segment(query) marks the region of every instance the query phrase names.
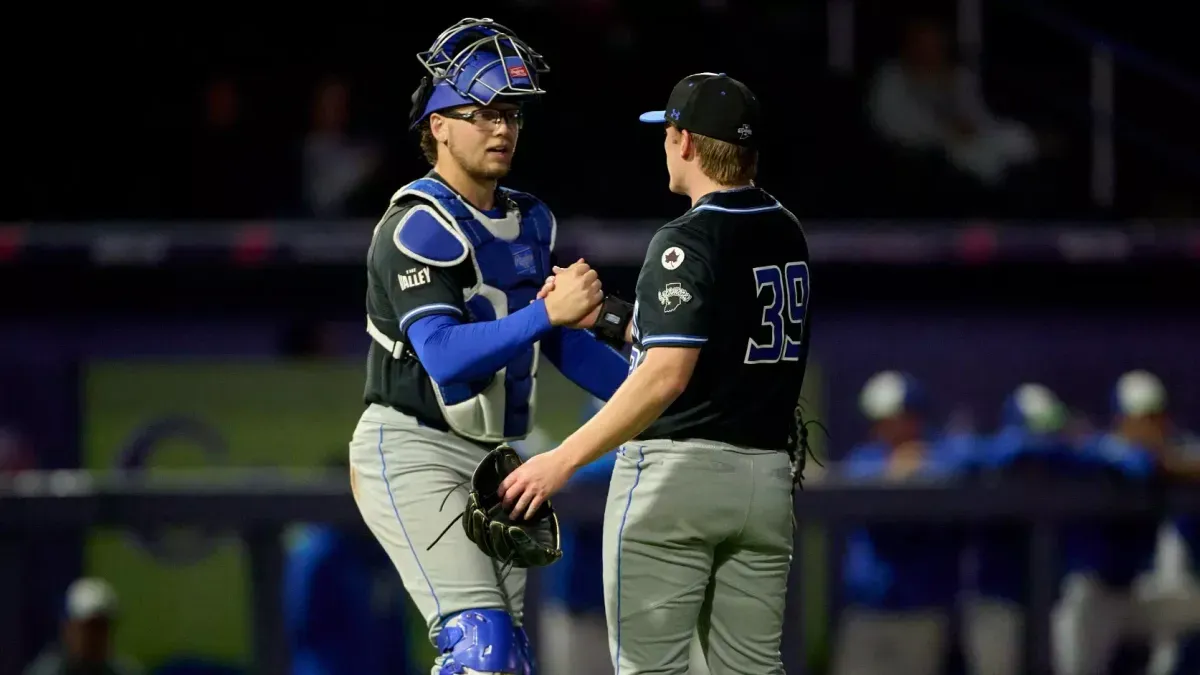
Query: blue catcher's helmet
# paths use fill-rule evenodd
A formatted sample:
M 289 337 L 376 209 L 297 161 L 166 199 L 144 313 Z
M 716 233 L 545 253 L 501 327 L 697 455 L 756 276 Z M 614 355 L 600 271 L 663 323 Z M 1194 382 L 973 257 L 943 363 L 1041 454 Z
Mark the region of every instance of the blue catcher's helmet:
M 418 60 L 428 72 L 414 94 L 410 128 L 414 128 L 435 111 L 470 104 L 489 105 L 499 97 L 505 100 L 516 101 L 544 94 L 538 83 L 539 76 L 550 70 L 544 58 L 516 36 L 512 31 L 488 18 L 465 18 L 441 33 L 428 50 L 417 54 Z

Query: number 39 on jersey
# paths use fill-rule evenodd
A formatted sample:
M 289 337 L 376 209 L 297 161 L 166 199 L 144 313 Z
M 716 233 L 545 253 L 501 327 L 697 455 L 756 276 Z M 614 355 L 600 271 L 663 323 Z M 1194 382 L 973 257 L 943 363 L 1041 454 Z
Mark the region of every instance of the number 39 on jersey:
M 803 340 L 803 328 L 807 313 L 807 301 L 809 293 L 809 270 L 807 262 L 789 262 L 781 269 L 777 264 L 753 268 L 753 278 L 757 300 L 763 304 L 761 325 L 748 340 L 744 362 L 748 364 L 764 364 L 798 360 L 802 352 Z

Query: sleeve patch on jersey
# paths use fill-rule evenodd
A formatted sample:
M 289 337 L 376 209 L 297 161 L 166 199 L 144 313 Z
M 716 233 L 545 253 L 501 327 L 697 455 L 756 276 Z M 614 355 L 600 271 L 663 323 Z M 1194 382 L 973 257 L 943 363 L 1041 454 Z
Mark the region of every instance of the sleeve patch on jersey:
M 663 253 L 661 259 L 661 263 L 664 268 L 668 270 L 675 270 L 681 265 L 685 258 L 685 253 L 680 247 L 673 246 L 666 249 Z
M 431 282 L 432 276 L 428 266 L 422 266 L 424 267 L 408 269 L 403 273 L 397 275 L 401 291 L 406 291 L 410 289 L 427 285 Z
M 468 253 L 468 246 L 459 233 L 438 214 L 428 206 L 418 205 L 409 210 L 397 225 L 394 235 L 394 241 L 398 249 L 407 256 L 419 262 L 438 267 L 448 267 L 456 265 L 464 260 Z
M 673 312 L 683 304 L 688 302 L 692 299 L 692 295 L 677 282 L 673 282 L 667 284 L 658 294 L 658 298 L 663 307 L 664 314 Z

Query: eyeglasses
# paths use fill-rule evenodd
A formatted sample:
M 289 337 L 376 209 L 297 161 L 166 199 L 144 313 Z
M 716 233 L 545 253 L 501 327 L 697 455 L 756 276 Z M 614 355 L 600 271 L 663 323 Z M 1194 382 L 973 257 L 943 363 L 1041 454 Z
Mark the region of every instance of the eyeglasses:
M 472 122 L 478 128 L 485 131 L 491 131 L 495 130 L 502 118 L 509 127 L 522 128 L 524 117 L 520 109 L 512 109 L 500 110 L 492 108 L 481 108 L 465 113 L 448 111 L 438 113 L 443 116 L 454 119 Z

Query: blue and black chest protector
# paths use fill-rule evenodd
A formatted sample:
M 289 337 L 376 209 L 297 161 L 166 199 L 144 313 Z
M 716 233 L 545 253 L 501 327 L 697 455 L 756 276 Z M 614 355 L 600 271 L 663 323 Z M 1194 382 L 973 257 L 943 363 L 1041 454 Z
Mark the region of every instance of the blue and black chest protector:
M 432 178 L 422 178 L 402 188 L 393 197 L 393 203 L 416 199 L 421 203 L 411 207 L 393 235 L 394 243 L 407 257 L 430 266 L 448 268 L 468 264 L 473 271 L 470 285 L 462 288 L 466 321 L 474 322 L 499 320 L 529 305 L 551 271 L 550 252 L 555 239 L 556 221 L 547 206 L 529 194 L 501 188 L 503 215 L 497 218 L 477 210 L 444 184 Z M 433 386 L 447 424 L 457 433 L 473 440 L 492 443 L 522 438 L 531 430 L 540 344 L 536 343 L 512 357 L 495 375 L 475 382 Z

